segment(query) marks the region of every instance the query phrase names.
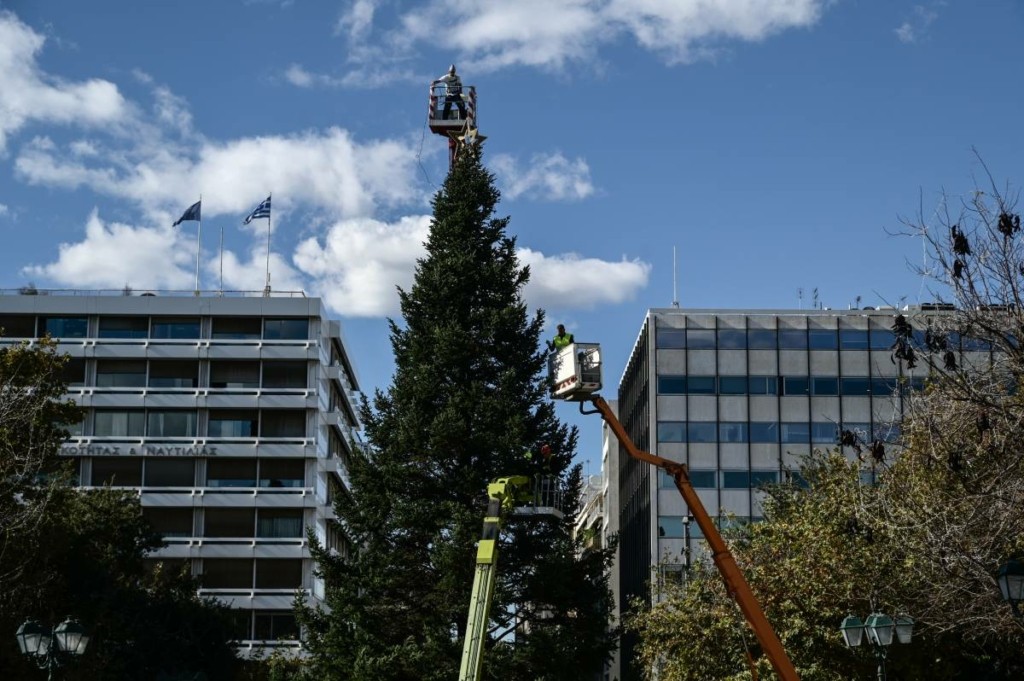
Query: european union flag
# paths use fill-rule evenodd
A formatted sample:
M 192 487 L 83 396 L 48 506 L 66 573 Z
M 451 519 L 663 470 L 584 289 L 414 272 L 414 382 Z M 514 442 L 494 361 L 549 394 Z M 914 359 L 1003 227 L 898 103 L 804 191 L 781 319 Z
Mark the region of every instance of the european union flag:
M 254 219 L 265 218 L 269 219 L 271 214 L 271 197 L 270 196 L 258 205 L 244 220 L 244 224 L 249 224 Z
M 201 221 L 201 201 L 199 201 L 189 207 L 179 219 L 174 222 L 172 226 L 176 226 L 184 221 Z

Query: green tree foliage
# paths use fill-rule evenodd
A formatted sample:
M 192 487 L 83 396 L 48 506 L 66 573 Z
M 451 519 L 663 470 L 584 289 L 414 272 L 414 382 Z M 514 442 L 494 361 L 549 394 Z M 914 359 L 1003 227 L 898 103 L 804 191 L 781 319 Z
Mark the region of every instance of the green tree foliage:
M 82 411 L 65 398 L 66 384 L 62 376 L 65 357 L 57 354 L 55 344 L 45 338 L 36 344 L 0 347 L 0 511 L 3 515 L 3 551 L 0 555 L 0 573 L 6 578 L 0 599 L 0 667 L 10 679 L 46 678 L 17 648 L 14 634 L 21 622 L 30 618 L 54 626 L 69 616 L 78 619 L 93 637 L 84 656 L 68 664 L 61 678 L 99 680 L 169 679 L 204 674 L 209 678 L 230 678 L 237 664 L 230 642 L 230 621 L 224 608 L 199 598 L 192 577 L 174 568 L 145 570 L 145 556 L 162 544 L 143 517 L 137 493 L 108 489 L 83 492 L 73 488 L 74 477 L 57 453 L 67 434 L 64 427 L 81 419 Z
M 396 370 L 392 385 L 363 406 L 363 420 L 371 447 L 351 457 L 351 494 L 340 494 L 335 507 L 354 550 L 346 555 L 332 555 L 319 546 L 313 551 L 326 581 L 330 613 L 303 610 L 315 676 L 336 679 L 446 679 L 457 678 L 487 483 L 496 477 L 540 472 L 523 459 L 523 450 L 549 443 L 555 453 L 551 469 L 565 490 L 565 518 L 508 519 L 501 546 L 500 575 L 492 610 L 493 630 L 484 660 L 484 677 L 492 679 L 584 679 L 600 668 L 614 644 L 607 628 L 611 599 L 607 584 L 608 551 L 596 551 L 578 557 L 579 544 L 571 535 L 572 520 L 579 508 L 581 469 L 570 465 L 577 434 L 557 420 L 544 383 L 545 355 L 538 350 L 543 321 L 541 313 L 530 316 L 520 295 L 530 273 L 517 262 L 514 239 L 506 234 L 508 219 L 493 216 L 500 195 L 480 161 L 479 147 L 464 151 L 433 202 L 434 216 L 424 258 L 418 262 L 412 290 L 400 292 L 403 324 L 390 323 Z
M 890 679 L 1018 679 L 1024 677 L 1024 621 L 1014 619 L 994 580 L 1001 562 L 1024 554 L 1024 401 L 1018 388 L 1024 378 L 1024 248 L 1015 203 L 993 184 L 956 207 L 944 202 L 933 225 L 922 219 L 907 222 L 911 234 L 923 239 L 931 255 L 925 273 L 935 278 L 937 300 L 951 300 L 948 310 L 926 309 L 894 317 L 894 358 L 906 367 L 926 367 L 929 376 L 924 391 L 905 391 L 902 436 L 892 443 L 868 443 L 844 436 L 837 451 L 812 455 L 804 471 L 809 487 L 783 485 L 767 488 L 763 522 L 752 525 L 731 537 L 736 557 L 803 679 L 867 678 L 875 664 L 867 650 L 851 651 L 844 647 L 836 627 L 846 614 L 866 615 L 874 606 L 890 614 L 907 614 L 916 620 L 913 643 L 889 647 Z M 631 624 L 642 637 L 641 656 L 648 669 L 660 668 L 662 680 L 751 678 L 743 651 L 753 640 L 711 568 L 706 565 L 697 568 L 688 584 L 648 611 L 638 611 Z M 761 678 L 772 678 L 765 660 L 759 660 Z

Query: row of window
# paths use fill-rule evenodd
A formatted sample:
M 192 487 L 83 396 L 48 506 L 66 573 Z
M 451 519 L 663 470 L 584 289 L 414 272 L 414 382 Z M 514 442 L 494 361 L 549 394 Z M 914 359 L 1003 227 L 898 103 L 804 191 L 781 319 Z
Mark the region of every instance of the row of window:
M 308 362 L 301 360 L 228 361 L 210 361 L 209 366 L 209 386 L 200 386 L 200 362 L 195 360 L 96 360 L 94 377 L 87 376 L 87 361 L 80 358 L 69 359 L 64 369 L 64 378 L 70 386 L 89 386 L 89 378 L 93 379 L 91 384 L 97 387 L 158 388 L 187 388 L 208 387 L 212 388 L 281 389 L 306 389 L 308 385 Z
M 204 508 L 202 530 L 197 532 L 193 523 L 193 508 L 144 507 L 143 514 L 155 531 L 165 538 L 187 538 L 198 536 L 209 538 L 253 538 L 276 539 L 283 538 L 296 539 L 304 537 L 305 529 L 302 509 L 290 508 Z
M 110 339 L 201 339 L 201 319 L 197 317 L 99 316 L 95 336 Z M 212 317 L 209 338 L 217 340 L 307 340 L 309 336 L 309 318 Z M 50 316 L 0 315 L 0 328 L 3 336 L 10 338 L 35 338 L 49 335 L 55 338 L 85 338 L 90 336 L 89 316 Z
M 91 435 L 95 437 L 114 438 L 198 438 L 198 410 L 95 409 L 85 421 L 68 429 L 74 434 L 85 434 L 86 424 L 91 421 Z M 306 438 L 307 410 L 301 409 L 210 409 L 208 413 L 206 438 Z
M 205 476 L 197 475 L 196 459 L 185 457 L 144 457 L 110 456 L 112 457 L 92 457 L 91 474 L 88 484 L 92 486 L 135 487 L 178 487 L 189 488 L 200 487 L 223 488 L 305 488 L 306 472 L 305 458 L 219 458 L 211 457 L 206 460 Z
M 901 379 L 895 377 L 839 376 L 723 376 L 659 375 L 657 385 L 659 395 L 695 394 L 701 395 L 726 395 L 847 396 L 892 395 L 897 388 L 905 390 L 922 390 L 925 385 L 925 377 L 912 377 Z
M 656 345 L 657 349 L 788 350 L 890 350 L 896 341 L 892 331 L 880 328 L 864 329 L 754 329 L 684 329 L 665 327 L 656 327 Z M 987 351 L 991 349 L 990 343 L 980 339 L 962 337 L 954 333 L 947 336 L 947 343 L 951 349 L 960 348 L 965 351 Z M 919 347 L 924 346 L 924 331 L 915 330 L 913 336 L 915 344 Z
M 695 521 L 685 516 L 658 516 L 658 533 L 660 538 L 684 538 L 699 539 L 705 536 Z M 718 516 L 713 518 L 716 526 L 720 531 L 763 520 L 759 517 L 737 516 Z
M 221 558 L 214 559 L 206 558 L 202 560 L 202 572 L 197 576 L 203 589 L 302 589 L 303 560 L 290 558 L 277 559 Z
M 854 422 L 844 422 L 841 427 L 835 422 L 709 422 L 660 421 L 657 425 L 657 439 L 659 443 L 717 443 L 810 444 L 836 444 L 841 430 L 850 430 L 862 441 L 873 439 L 890 441 L 899 437 L 899 425 L 890 423 L 876 423 L 873 429 L 870 423 Z
M 777 470 L 746 470 L 732 471 L 698 470 L 690 469 L 688 472 L 692 486 L 698 489 L 744 489 L 757 488 L 763 485 L 779 482 L 779 474 Z M 663 489 L 675 489 L 676 487 L 673 477 L 663 471 L 659 470 L 659 487 Z

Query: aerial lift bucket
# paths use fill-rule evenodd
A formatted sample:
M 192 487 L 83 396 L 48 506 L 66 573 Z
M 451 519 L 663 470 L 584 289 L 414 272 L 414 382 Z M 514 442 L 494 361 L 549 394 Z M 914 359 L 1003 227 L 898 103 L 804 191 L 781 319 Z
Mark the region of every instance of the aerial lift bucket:
M 584 400 L 602 388 L 602 356 L 599 343 L 573 343 L 550 354 L 548 360 L 548 378 L 552 397 L 556 399 L 569 400 Z

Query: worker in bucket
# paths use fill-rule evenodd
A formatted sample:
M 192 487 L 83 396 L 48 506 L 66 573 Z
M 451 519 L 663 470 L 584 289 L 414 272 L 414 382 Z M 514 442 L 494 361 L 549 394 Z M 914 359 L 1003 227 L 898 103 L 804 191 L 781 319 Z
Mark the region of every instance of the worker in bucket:
M 553 352 L 557 352 L 575 342 L 573 334 L 567 333 L 563 324 L 557 324 L 557 333 L 554 337 L 553 340 L 548 342 L 548 348 Z
M 446 74 L 433 81 L 432 85 L 445 84 L 445 100 L 442 117 L 443 120 L 449 120 L 453 102 L 458 107 L 461 121 L 466 119 L 466 111 L 465 104 L 462 97 L 462 85 L 461 78 L 457 75 L 455 66 L 453 63 Z

